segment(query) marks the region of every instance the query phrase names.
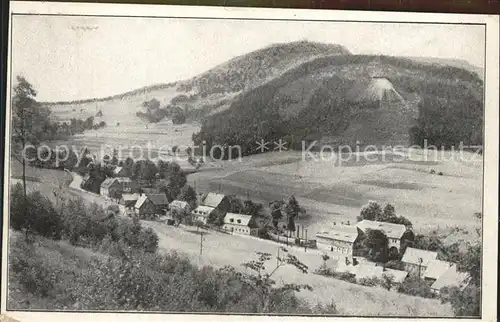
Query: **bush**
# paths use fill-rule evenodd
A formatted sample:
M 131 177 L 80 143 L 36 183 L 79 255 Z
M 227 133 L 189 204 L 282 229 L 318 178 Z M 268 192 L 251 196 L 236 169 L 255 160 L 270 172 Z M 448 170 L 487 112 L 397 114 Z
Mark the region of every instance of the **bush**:
M 382 284 L 382 282 L 379 278 L 375 277 L 366 277 L 358 280 L 358 284 L 366 286 L 371 286 L 369 287 L 377 286 Z
M 22 185 L 18 182 L 12 189 L 10 196 L 10 225 L 15 230 L 28 230 L 36 233 L 42 236 L 54 239 L 60 239 L 62 232 L 62 222 L 60 217 L 54 208 L 50 200 L 42 195 L 37 191 L 31 193 L 27 195 L 26 202 L 24 199 L 24 193 Z
M 426 298 L 434 298 L 435 296 L 431 290 L 430 285 L 423 280 L 418 278 L 419 277 L 410 276 L 401 283 L 398 288 L 398 292 L 414 296 L 420 296 Z

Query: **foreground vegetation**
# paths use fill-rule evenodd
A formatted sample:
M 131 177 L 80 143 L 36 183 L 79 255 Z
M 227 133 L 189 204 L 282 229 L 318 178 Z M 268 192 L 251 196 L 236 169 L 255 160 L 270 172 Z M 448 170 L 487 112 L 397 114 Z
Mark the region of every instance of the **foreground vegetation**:
M 278 287 L 271 276 L 282 267 L 290 264 L 306 275 L 308 269 L 299 259 L 283 250 L 281 257 L 274 259 L 268 253 L 258 253 L 257 259 L 242 263 L 249 273 L 242 273 L 230 266 L 218 269 L 211 267 L 196 267 L 186 258 L 174 253 L 163 255 L 157 254 L 158 238 L 154 230 L 142 228 L 139 221 L 118 217 L 113 207 L 105 210 L 95 205 L 85 206 L 82 200 L 62 200 L 57 209 L 48 199 L 35 192 L 27 196 L 28 203 L 23 203 L 23 187 L 19 184 L 11 189 L 11 229 L 25 234 L 15 233 L 11 241 L 9 269 L 11 289 L 9 305 L 15 308 L 109 310 L 147 310 L 201 312 L 294 313 L 337 314 L 334 304 L 312 306 L 296 297 L 295 293 L 303 289 L 310 289 L 309 285 L 286 284 Z M 90 256 L 83 256 L 74 245 L 90 250 Z M 14 299 L 32 299 L 28 303 Z

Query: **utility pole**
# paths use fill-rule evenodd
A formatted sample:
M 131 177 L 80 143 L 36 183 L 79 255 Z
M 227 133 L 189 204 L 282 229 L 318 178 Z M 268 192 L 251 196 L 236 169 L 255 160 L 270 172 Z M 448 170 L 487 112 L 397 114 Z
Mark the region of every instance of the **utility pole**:
M 201 231 L 200 236 L 200 256 L 202 256 L 203 248 L 203 231 Z
M 418 268 L 418 276 L 420 280 L 421 277 L 421 264 L 423 261 L 422 257 L 421 259 L 420 257 L 418 260 L 419 263 Z
M 307 252 L 307 229 L 305 229 L 305 252 Z

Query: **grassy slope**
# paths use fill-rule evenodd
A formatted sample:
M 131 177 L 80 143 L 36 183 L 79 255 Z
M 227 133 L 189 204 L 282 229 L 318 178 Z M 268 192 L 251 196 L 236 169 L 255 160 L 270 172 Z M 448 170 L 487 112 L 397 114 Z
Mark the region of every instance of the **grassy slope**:
M 297 273 L 295 269 L 284 268 L 277 276 L 278 281 L 309 283 L 315 288 L 314 292 L 299 293 L 300 296 L 312 302 L 328 302 L 333 299 L 343 314 L 367 315 L 434 316 L 450 316 L 451 311 L 448 305 L 441 305 L 439 301 L 407 296 L 377 288 L 369 288 L 311 274 L 305 275 Z M 238 270 L 240 263 L 248 260 L 249 252 L 258 251 L 267 251 L 274 253 L 277 245 L 259 241 L 246 240 L 241 237 L 233 237 L 224 235 L 206 235 L 205 254 L 202 261 L 197 263 L 204 265 L 222 266 L 226 264 L 234 265 Z M 107 259 L 106 255 L 96 253 L 84 248 L 74 247 L 63 241 L 57 242 L 38 237 L 35 243 L 37 253 L 44 257 L 49 265 L 62 269 L 63 274 L 58 276 L 65 283 L 71 283 L 72 272 L 77 273 L 86 269 L 91 259 L 96 258 L 103 260 Z M 196 262 L 198 249 L 198 236 L 187 232 L 157 223 L 143 223 L 151 225 L 160 225 L 155 229 L 160 232 L 160 246 L 166 249 L 181 249 Z M 9 292 L 8 305 L 9 309 L 37 309 L 60 308 L 56 299 L 52 299 L 37 297 L 25 292 L 16 279 L 10 278 L 9 283 Z M 319 254 L 310 252 L 296 251 L 297 255 L 309 264 L 312 271 L 321 260 Z M 10 245 L 15 245 L 14 241 L 19 238 L 24 238 L 21 234 L 10 231 Z M 13 246 L 9 249 L 11 258 L 20 250 Z M 226 245 L 232 251 L 220 252 L 220 244 Z M 60 290 L 63 295 L 65 290 Z
M 356 285 L 334 279 L 313 274 L 312 272 L 320 266 L 322 262 L 320 251 L 308 249 L 305 253 L 303 249 L 295 248 L 290 248 L 290 252 L 295 255 L 309 267 L 309 274 L 303 274 L 291 267 L 285 267 L 277 272 L 276 279 L 279 283 L 305 283 L 313 286 L 313 292 L 303 291 L 297 294 L 311 303 L 334 301 L 342 314 L 351 315 L 435 316 L 448 316 L 452 314 L 448 305 L 443 305 L 437 300 L 432 300 L 409 296 L 394 292 L 389 292 L 380 288 L 373 288 Z M 154 228 L 160 238 L 159 247 L 165 251 L 178 250 L 188 255 L 191 260 L 201 265 L 212 265 L 218 267 L 230 264 L 240 270 L 242 262 L 248 261 L 255 252 L 267 252 L 271 254 L 276 254 L 278 246 L 276 243 L 243 236 L 234 236 L 210 231 L 204 235 L 203 247 L 203 257 L 199 257 L 200 243 L 200 238 L 193 227 L 192 232 L 188 229 L 180 229 L 153 222 L 142 222 L 144 226 Z
M 75 247 L 64 241 L 54 241 L 37 236 L 35 242 L 37 253 L 44 257 L 50 267 L 57 267 L 62 269 L 63 274 L 59 276 L 63 283 L 71 283 L 73 277 L 72 272 L 76 273 L 86 269 L 92 258 L 103 260 L 107 260 L 107 255 L 97 253 L 85 248 Z M 38 309 L 42 310 L 53 309 L 62 309 L 58 304 L 56 299 L 43 298 L 24 291 L 18 280 L 9 275 L 8 284 L 8 288 L 9 292 L 7 306 L 9 310 L 24 309 Z M 23 234 L 15 231 L 9 230 L 9 256 L 12 258 L 16 256 L 19 251 L 16 247 L 15 241 L 24 238 Z

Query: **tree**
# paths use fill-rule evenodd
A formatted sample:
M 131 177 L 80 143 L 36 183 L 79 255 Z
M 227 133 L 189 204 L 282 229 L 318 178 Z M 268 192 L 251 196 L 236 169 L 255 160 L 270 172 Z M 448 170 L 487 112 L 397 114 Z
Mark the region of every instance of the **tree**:
M 148 160 L 138 160 L 133 166 L 133 177 L 138 179 L 141 180 L 145 180 L 149 181 L 154 179 L 157 172 L 158 172 L 156 166 L 152 161 Z
M 389 290 L 394 286 L 395 282 L 394 283 L 395 279 L 394 276 L 390 274 L 383 274 L 382 277 L 381 282 L 381 286 L 386 289 Z
M 292 195 L 288 200 L 288 201 L 285 207 L 285 211 L 287 216 L 287 223 L 288 221 L 287 227 L 288 231 L 294 231 L 296 230 L 295 225 L 295 220 L 298 216 L 301 210 L 301 209 L 298 202 L 294 196 Z
M 270 312 L 270 306 L 274 298 L 283 296 L 290 292 L 298 292 L 304 289 L 311 291 L 312 287 L 305 284 L 285 284 L 280 287 L 273 287 L 276 283 L 272 278 L 275 273 L 281 268 L 287 265 L 294 267 L 299 270 L 299 272 L 306 274 L 308 273 L 308 267 L 295 256 L 288 253 L 288 250 L 284 247 L 279 247 L 276 259 L 276 264 L 271 271 L 266 271 L 266 263 L 270 261 L 272 257 L 269 253 L 256 252 L 257 256 L 257 260 L 252 260 L 241 265 L 252 272 L 241 274 L 242 282 L 254 289 L 259 294 L 260 304 L 260 310 L 257 311 L 264 313 Z
M 229 212 L 238 214 L 243 213 L 244 207 L 242 201 L 238 197 L 234 195 L 231 195 L 227 197 L 229 201 Z
M 427 235 L 417 234 L 414 239 L 415 240 L 411 243 L 411 247 L 426 250 L 433 251 L 437 251 L 443 247 L 443 244 L 440 238 L 434 234 L 430 235 Z
M 274 201 L 269 204 L 271 211 L 272 222 L 274 227 L 277 228 L 278 228 L 278 226 L 279 220 L 283 219 L 282 208 L 283 202 L 278 200 Z
M 196 190 L 195 192 L 194 188 L 189 185 L 185 185 L 181 190 L 179 196 L 179 200 L 187 202 L 190 205 L 191 209 L 194 209 L 196 205 L 197 199 Z
M 28 144 L 36 145 L 43 136 L 41 127 L 47 122 L 49 111 L 41 108 L 39 104 L 35 99 L 37 93 L 30 83 L 23 76 L 17 76 L 17 83 L 13 89 L 14 93 L 12 100 L 12 131 L 11 144 L 12 154 L 22 165 L 22 174 L 23 196 L 24 202 L 27 206 L 26 176 L 26 159 L 23 155 Z M 26 225 L 26 235 L 30 231 L 30 227 Z M 23 207 L 24 214 L 28 211 L 27 207 Z
M 451 305 L 455 316 L 472 317 L 479 317 L 481 310 L 481 291 L 480 287 L 474 284 L 470 284 L 463 290 L 458 287 L 445 287 L 440 290 L 441 300 L 443 304 L 449 302 Z
M 363 247 L 368 250 L 368 256 L 373 260 L 383 262 L 387 261 L 388 239 L 386 235 L 380 230 L 367 229 L 366 234 L 362 242 Z
M 365 220 L 372 220 L 372 221 L 376 220 L 382 216 L 382 209 L 380 205 L 375 201 L 369 201 L 369 203 L 368 204 L 363 206 L 360 213 L 360 216 L 358 216 L 358 221 Z
M 375 219 L 377 220 L 387 222 L 392 219 L 396 217 L 395 208 L 389 203 L 384 206 L 381 217 Z
M 243 206 L 243 213 L 250 216 L 255 216 L 259 215 L 263 208 L 263 205 L 259 203 L 254 203 L 252 200 L 248 199 L 244 201 Z

